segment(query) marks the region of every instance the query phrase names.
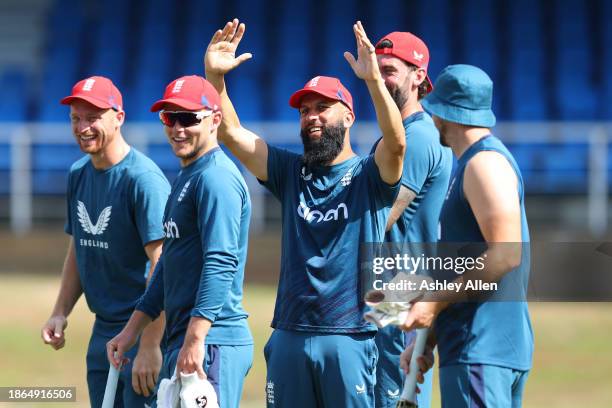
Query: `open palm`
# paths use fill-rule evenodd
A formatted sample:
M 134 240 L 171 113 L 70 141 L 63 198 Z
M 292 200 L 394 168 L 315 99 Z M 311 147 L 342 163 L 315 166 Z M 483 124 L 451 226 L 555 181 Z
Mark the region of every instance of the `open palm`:
M 374 47 L 368 38 L 360 21 L 353 25 L 353 29 L 355 34 L 357 49 L 357 61 L 350 52 L 345 52 L 344 55 L 346 59 L 355 73 L 360 79 L 367 80 L 376 80 L 380 78 L 380 73 L 377 61 Z
M 245 25 L 240 23 L 236 18 L 226 24 L 222 30 L 217 30 L 213 36 L 207 48 L 204 59 L 205 70 L 207 74 L 214 74 L 223 75 L 232 70 L 243 62 L 253 57 L 250 53 L 245 53 L 237 57 L 235 54 L 238 46 L 245 32 Z

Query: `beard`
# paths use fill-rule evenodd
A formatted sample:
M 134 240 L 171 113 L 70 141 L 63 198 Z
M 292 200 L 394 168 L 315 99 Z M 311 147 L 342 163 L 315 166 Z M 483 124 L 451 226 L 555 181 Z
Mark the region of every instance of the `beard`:
M 439 133 L 440 143 L 442 146 L 446 147 L 450 147 L 450 146 L 447 135 L 447 128 L 445 124 L 441 122 L 439 122 L 436 126 Z
M 408 97 L 404 91 L 400 87 L 396 86 L 391 86 L 393 87 L 387 87 L 388 90 L 392 98 L 399 110 L 401 110 L 405 105 L 407 103 Z
M 304 151 L 302 158 L 303 163 L 308 167 L 319 166 L 325 165 L 335 159 L 343 149 L 344 143 L 344 137 L 346 129 L 341 123 L 336 125 L 322 127 L 322 133 L 320 139 L 316 140 L 312 140 L 303 129 L 300 133 L 301 138 L 303 143 Z

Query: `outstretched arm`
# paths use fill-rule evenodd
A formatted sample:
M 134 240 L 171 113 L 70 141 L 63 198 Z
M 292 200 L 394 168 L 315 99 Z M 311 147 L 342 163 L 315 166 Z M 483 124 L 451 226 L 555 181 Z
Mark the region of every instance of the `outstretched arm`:
M 221 105 L 223 120 L 218 132 L 219 141 L 225 144 L 253 175 L 263 181 L 267 181 L 267 164 L 268 150 L 266 142 L 257 135 L 241 126 L 239 119 L 227 92 L 224 75 L 252 57 L 249 52 L 236 57 L 235 52 L 245 32 L 245 25 L 236 19 L 226 24 L 223 30 L 217 30 L 213 36 L 207 48 L 204 60 L 206 78 L 214 86 L 221 96 Z
M 357 61 L 351 53 L 345 51 L 344 55 L 357 76 L 365 81 L 374 104 L 378 123 L 382 133 L 382 139 L 375 150 L 375 161 L 378 167 L 382 180 L 389 184 L 396 184 L 400 179 L 402 174 L 404 154 L 406 145 L 405 140 L 405 133 L 400 112 L 386 88 L 376 60 L 375 48 L 369 40 L 360 21 L 358 21 L 353 27 L 357 44 Z

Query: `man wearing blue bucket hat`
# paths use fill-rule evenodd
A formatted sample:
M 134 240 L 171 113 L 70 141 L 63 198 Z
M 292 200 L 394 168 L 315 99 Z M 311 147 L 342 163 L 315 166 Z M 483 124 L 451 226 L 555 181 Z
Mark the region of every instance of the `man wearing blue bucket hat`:
M 529 234 L 525 212 L 523 182 L 517 163 L 502 142 L 490 133 L 497 119 L 491 109 L 493 84 L 486 73 L 477 67 L 466 65 L 450 65 L 443 70 L 437 80 L 433 91 L 422 101 L 422 106 L 431 114 L 440 134 L 440 143 L 451 148 L 458 161 L 440 216 L 441 242 L 484 244 L 487 250 L 479 255 L 486 261 L 484 269 L 479 270 L 475 268 L 455 277 L 454 281 L 464 285 L 469 302 L 463 302 L 442 292 L 433 293 L 429 300 L 415 303 L 402 328 L 406 330 L 434 325 L 435 341 L 432 336 L 430 343 L 437 342 L 440 358 L 440 385 L 443 407 L 521 407 L 522 394 L 532 360 L 533 338 L 527 305 L 524 300 L 529 264 Z M 467 291 L 470 283 L 478 280 L 498 283 L 500 290 L 482 299 L 482 291 Z M 407 367 L 413 350 L 408 347 L 402 355 L 402 366 Z M 508 289 L 513 282 L 515 292 L 508 297 Z M 420 366 L 421 370 L 430 368 L 422 359 Z M 502 291 L 506 291 L 504 301 L 500 301 Z

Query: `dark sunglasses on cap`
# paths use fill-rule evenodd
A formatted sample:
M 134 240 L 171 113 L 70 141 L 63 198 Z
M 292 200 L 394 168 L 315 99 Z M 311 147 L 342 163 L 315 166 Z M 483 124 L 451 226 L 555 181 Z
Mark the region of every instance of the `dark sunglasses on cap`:
M 197 112 L 187 111 L 167 111 L 163 110 L 159 112 L 159 117 L 162 124 L 169 127 L 173 127 L 177 121 L 184 127 L 189 127 L 197 125 L 201 123 L 202 119 L 209 116 L 213 113 L 211 110 L 206 110 Z

